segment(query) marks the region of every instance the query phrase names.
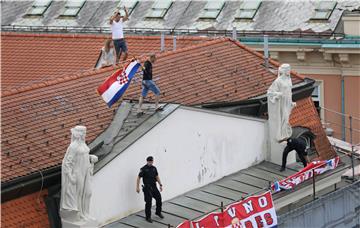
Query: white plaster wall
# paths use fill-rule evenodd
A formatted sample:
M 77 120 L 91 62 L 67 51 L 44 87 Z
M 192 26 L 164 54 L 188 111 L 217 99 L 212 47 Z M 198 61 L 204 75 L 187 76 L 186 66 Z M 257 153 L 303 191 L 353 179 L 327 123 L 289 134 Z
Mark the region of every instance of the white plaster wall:
M 144 209 L 143 193 L 137 194 L 135 190 L 136 180 L 140 167 L 146 164 L 146 157 L 150 155 L 154 156 L 154 164 L 157 168 L 164 187 L 162 194 L 163 200 L 167 200 L 217 180 L 225 176 L 258 163 L 265 159 L 266 153 L 265 133 L 266 135 L 265 121 L 216 114 L 192 109 L 179 108 L 118 156 L 95 174 L 93 178 L 93 193 L 91 201 L 91 214 L 102 224 L 110 222 Z

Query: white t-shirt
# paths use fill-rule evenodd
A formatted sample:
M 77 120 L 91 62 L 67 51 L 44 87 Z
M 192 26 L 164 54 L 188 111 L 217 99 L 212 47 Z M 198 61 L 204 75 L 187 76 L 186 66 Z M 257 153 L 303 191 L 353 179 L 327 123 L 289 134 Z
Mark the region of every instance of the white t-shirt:
M 112 38 L 113 40 L 117 39 L 121 39 L 124 38 L 123 29 L 123 20 L 124 19 L 120 18 L 119 22 L 116 22 L 114 19 L 111 25 L 112 34 Z

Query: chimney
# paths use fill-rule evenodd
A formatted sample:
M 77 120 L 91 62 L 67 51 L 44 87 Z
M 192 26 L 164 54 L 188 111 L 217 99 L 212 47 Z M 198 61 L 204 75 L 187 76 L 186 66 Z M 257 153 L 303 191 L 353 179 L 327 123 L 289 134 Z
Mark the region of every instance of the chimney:
M 165 49 L 165 36 L 163 32 L 161 34 L 161 49 L 160 49 L 162 53 Z
M 269 56 L 268 41 L 268 35 L 264 35 L 264 49 L 265 65 L 267 69 L 269 66 L 269 58 L 268 60 Z
M 233 40 L 237 40 L 237 31 L 235 26 L 234 25 L 232 32 L 232 38 Z
M 174 36 L 173 39 L 173 50 L 176 50 L 176 36 Z

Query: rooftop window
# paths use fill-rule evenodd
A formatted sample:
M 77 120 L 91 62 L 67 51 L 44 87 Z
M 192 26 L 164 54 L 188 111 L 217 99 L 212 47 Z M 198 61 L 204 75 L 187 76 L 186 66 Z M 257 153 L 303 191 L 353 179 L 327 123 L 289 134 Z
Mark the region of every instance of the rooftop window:
M 31 8 L 27 14 L 25 15 L 30 16 L 42 16 L 45 12 L 49 6 L 51 4 L 52 0 L 37 0 L 35 1 L 34 1 Z
M 65 11 L 59 16 L 72 17 L 76 17 L 78 14 L 80 10 L 83 6 L 85 4 L 85 0 L 69 0 L 71 1 L 67 1 L 65 7 Z
M 240 9 L 236 12 L 235 19 L 253 19 L 261 4 L 261 0 L 246 0 L 248 1 L 243 1 L 240 6 Z
M 152 6 L 151 11 L 147 14 L 147 18 L 162 18 L 164 17 L 171 6 L 173 2 L 170 0 L 157 0 Z
M 127 9 L 130 16 L 132 12 L 138 3 L 138 1 L 136 0 L 121 0 L 118 5 L 118 7 L 120 10 L 121 15 L 125 15 L 124 7 L 124 5 Z
M 202 19 L 216 19 L 219 15 L 221 11 L 224 6 L 224 1 L 208 1 L 205 6 L 205 7 L 201 13 L 199 18 Z
M 337 3 L 336 1 L 318 1 L 315 6 L 315 12 L 312 17 L 311 19 L 318 20 L 328 20 L 331 15 Z
M 224 1 L 208 1 L 205 7 L 201 13 L 199 18 L 202 19 L 216 19 L 220 13 L 222 9 L 224 6 Z

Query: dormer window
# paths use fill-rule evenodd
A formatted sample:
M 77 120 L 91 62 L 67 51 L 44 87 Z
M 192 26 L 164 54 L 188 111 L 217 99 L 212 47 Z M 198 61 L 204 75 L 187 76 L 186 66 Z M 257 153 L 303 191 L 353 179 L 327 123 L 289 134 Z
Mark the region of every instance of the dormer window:
M 319 1 L 318 3 L 317 1 L 315 8 L 315 12 L 313 16 L 310 18 L 313 20 L 328 20 L 331 15 L 337 4 L 337 2 L 335 1 Z
M 72 1 L 67 1 L 65 7 L 65 11 L 59 16 L 66 17 L 76 17 L 81 9 L 85 3 L 85 0 L 76 0 Z
M 164 18 L 164 17 L 171 6 L 173 2 L 168 0 L 157 0 L 152 6 L 151 10 L 147 15 L 146 17 L 149 18 Z
M 52 1 L 53 0 L 36 0 L 32 5 L 31 9 L 29 11 L 26 15 L 27 16 L 43 16 L 43 15 L 46 11 L 50 5 Z
M 257 12 L 261 4 L 261 0 L 247 0 L 249 1 L 245 1 L 241 2 L 240 9 L 236 12 L 235 19 L 253 19 Z
M 138 3 L 140 1 L 134 0 L 121 0 L 118 5 L 118 7 L 120 10 L 121 15 L 125 15 L 124 7 L 124 5 L 127 9 L 130 16 L 131 14 Z
M 224 6 L 224 1 L 208 1 L 205 7 L 201 13 L 199 18 L 202 19 L 216 19 L 220 13 Z

